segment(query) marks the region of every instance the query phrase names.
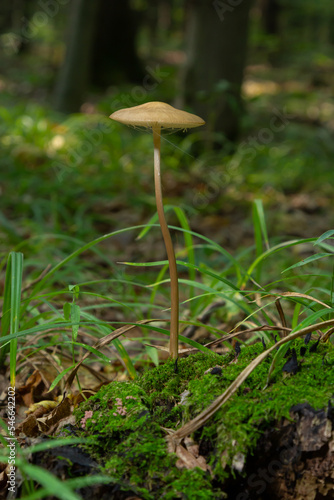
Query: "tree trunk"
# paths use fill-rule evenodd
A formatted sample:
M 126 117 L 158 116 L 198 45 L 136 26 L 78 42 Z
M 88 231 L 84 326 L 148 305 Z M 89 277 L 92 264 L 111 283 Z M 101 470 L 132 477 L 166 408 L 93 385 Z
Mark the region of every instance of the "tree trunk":
M 88 83 L 91 64 L 92 43 L 96 24 L 97 6 L 97 2 L 90 0 L 72 0 L 70 7 L 65 61 L 61 67 L 55 91 L 55 108 L 59 111 L 70 113 L 78 111 L 83 102 Z
M 138 15 L 131 9 L 129 0 L 114 1 L 106 0 L 93 1 L 98 3 L 97 24 L 98 28 L 95 32 L 93 46 L 91 72 L 90 78 L 92 83 L 100 87 L 106 87 L 112 84 L 127 81 L 137 83 L 141 81 L 144 76 L 143 71 L 136 50 L 136 39 L 138 24 Z
M 187 61 L 184 80 L 183 95 L 185 102 L 195 112 L 205 119 L 210 132 L 220 133 L 232 140 L 237 138 L 241 113 L 241 102 L 240 93 L 246 56 L 249 14 L 251 0 L 229 0 L 223 1 L 193 0 L 190 4 L 187 35 Z
M 274 35 L 278 34 L 279 28 L 279 14 L 281 10 L 281 5 L 278 0 L 262 0 L 261 4 L 262 20 L 263 27 L 266 33 L 269 34 Z
M 7 41 L 10 51 L 14 53 L 21 54 L 28 48 L 31 41 L 31 36 L 27 35 L 26 27 L 29 22 L 29 18 L 31 14 L 31 7 L 34 3 L 29 0 L 13 0 L 10 2 L 2 2 L 0 5 L 0 34 L 7 33 L 8 37 Z
M 334 413 L 330 401 L 327 409 L 314 410 L 308 403 L 302 403 L 291 408 L 290 413 L 291 420 L 284 419 L 267 428 L 259 439 L 252 455 L 247 457 L 241 475 L 237 474 L 227 480 L 224 491 L 227 495 L 227 500 L 257 500 L 261 499 L 284 500 L 299 500 L 333 499 L 333 474 L 334 458 L 332 450 L 334 445 Z

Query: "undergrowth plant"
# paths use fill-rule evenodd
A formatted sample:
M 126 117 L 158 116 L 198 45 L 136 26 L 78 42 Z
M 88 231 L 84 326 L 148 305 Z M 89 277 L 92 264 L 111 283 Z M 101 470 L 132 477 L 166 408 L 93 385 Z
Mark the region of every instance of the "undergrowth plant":
M 6 437 L 0 434 L 0 441 L 3 447 L 0 453 L 0 462 L 7 463 L 11 466 L 19 469 L 23 479 L 20 498 L 26 500 L 37 500 L 51 496 L 61 500 L 79 500 L 82 498 L 75 490 L 97 484 L 107 484 L 113 481 L 111 477 L 101 474 L 90 475 L 63 480 L 59 479 L 54 475 L 42 467 L 31 464 L 31 456 L 40 452 L 45 452 L 59 447 L 77 445 L 84 442 L 84 439 L 71 437 L 48 440 L 23 448 L 16 445 L 15 461 L 11 460 L 10 451 Z M 7 428 L 5 422 L 0 419 L 0 425 L 6 433 Z M 40 486 L 36 490 L 35 483 Z M 8 492 L 11 493 L 11 486 Z
M 172 228 L 184 235 L 185 246 L 176 262 L 182 274 L 181 282 L 183 295 L 181 307 L 181 341 L 205 352 L 205 347 L 182 335 L 182 331 L 190 326 L 206 328 L 222 342 L 227 332 L 221 330 L 220 323 L 230 324 L 234 321 L 233 331 L 252 328 L 256 330 L 254 335 L 261 337 L 268 335 L 260 329 L 263 325 L 274 326 L 280 323 L 290 323 L 295 329 L 301 322 L 310 324 L 318 319 L 328 319 L 333 311 L 333 272 L 302 274 L 292 274 L 303 266 L 310 266 L 333 257 L 333 247 L 330 243 L 334 231 L 327 232 L 319 238 L 309 238 L 283 242 L 270 247 L 261 202 L 254 203 L 253 220 L 255 239 L 254 248 L 233 256 L 214 241 L 191 230 L 184 211 L 179 208 L 173 208 L 182 226 Z M 146 226 L 132 227 L 105 235 L 80 247 L 50 269 L 38 279 L 23 287 L 22 301 L 19 294 L 22 284 L 22 254 L 14 251 L 9 257 L 6 274 L 1 339 L 1 365 L 5 362 L 6 354 L 9 349 L 12 381 L 16 370 L 20 368 L 20 362 L 33 356 L 36 352 L 57 346 L 65 351 L 70 347 L 73 367 L 78 359 L 78 349 L 83 348 L 95 353 L 103 362 L 107 362 L 107 357 L 83 340 L 85 333 L 98 341 L 116 330 L 117 326 L 150 320 L 150 324 L 142 324 L 143 330 L 169 335 L 168 330 L 154 325 L 152 312 L 161 310 L 161 306 L 157 306 L 157 297 L 162 304 L 166 296 L 164 285 L 170 281 L 164 277 L 168 265 L 167 261 L 139 263 L 122 263 L 144 269 L 145 280 L 125 278 L 123 283 L 129 288 L 134 287 L 143 292 L 125 296 L 97 292 L 100 286 L 121 282 L 118 278 L 79 282 L 61 290 L 50 289 L 50 282 L 85 251 L 95 249 L 98 244 L 125 231 L 140 231 L 138 238 L 144 238 L 156 226 L 153 219 Z M 266 282 L 266 274 L 277 254 L 286 252 L 293 247 L 305 244 L 324 250 L 286 268 L 280 278 L 272 282 Z M 119 339 L 115 337 L 113 341 L 115 351 L 132 379 L 137 377 L 133 362 Z M 224 301 L 217 312 L 214 324 L 208 325 L 199 320 L 200 313 L 214 300 Z M 121 308 L 125 317 L 128 313 L 132 319 L 127 321 L 101 321 L 98 313 L 108 308 Z M 158 266 L 162 268 L 156 280 L 151 283 L 147 282 L 147 271 Z M 283 320 L 278 308 L 278 299 L 288 304 L 285 314 L 290 316 Z M 60 362 L 58 368 L 57 383 L 72 367 L 64 368 Z M 212 255 L 218 255 L 221 263 L 219 271 L 210 264 Z M 317 286 L 307 289 L 308 280 L 316 280 Z M 99 302 L 97 307 L 88 304 L 91 299 Z M 67 295 L 72 296 L 72 303 L 66 300 Z M 272 313 L 278 309 L 278 320 Z M 158 312 L 155 319 L 164 319 Z M 306 280 L 304 291 L 300 288 Z M 253 251 L 256 257 L 251 260 Z M 151 350 L 152 358 L 157 361 Z M 143 341 L 148 340 L 145 334 Z
M 270 247 L 262 203 L 256 200 L 253 207 L 254 247 L 233 255 L 213 240 L 191 230 L 185 213 L 181 208 L 167 207 L 175 212 L 181 227 L 171 227 L 184 237 L 184 247 L 176 255 L 182 289 L 180 341 L 187 346 L 187 352 L 209 352 L 221 343 L 228 349 L 232 349 L 230 340 L 246 333 L 251 334 L 245 343 L 253 342 L 255 338 L 263 339 L 264 345 L 276 335 L 277 345 L 266 350 L 251 363 L 216 401 L 200 415 L 170 436 L 173 443 L 202 424 L 228 400 L 257 365 L 270 353 L 274 354 L 265 384 L 269 384 L 278 361 L 282 359 L 293 339 L 311 332 L 321 332 L 321 341 L 331 341 L 334 330 L 333 276 L 334 230 L 328 231 L 318 238 L 310 238 L 280 242 Z M 165 276 L 169 262 L 163 261 L 138 263 L 130 262 L 122 263 L 139 270 L 136 279 L 124 274 L 124 279 L 113 278 L 73 283 L 57 291 L 57 276 L 87 251 L 98 251 L 99 244 L 124 232 L 137 231 L 139 240 L 147 237 L 157 226 L 153 217 L 146 225 L 131 227 L 102 236 L 81 246 L 36 278 L 25 284 L 23 277 L 23 256 L 21 252 L 10 252 L 6 268 L 1 338 L 1 367 L 5 365 L 9 353 L 11 383 L 15 385 L 15 376 L 29 360 L 43 353 L 56 352 L 55 362 L 57 373 L 50 387 L 69 388 L 76 376 L 80 388 L 79 368 L 86 365 L 89 369 L 89 356 L 94 355 L 104 364 L 110 363 L 110 357 L 116 355 L 132 380 L 138 376 L 135 364 L 142 354 L 134 358 L 128 353 L 121 340 L 123 334 L 139 325 L 145 333 L 141 341 L 146 344 L 152 333 L 169 337 L 169 329 L 161 327 L 161 321 L 165 321 L 163 310 L 168 299 L 165 288 L 169 281 Z M 18 465 L 30 480 L 39 482 L 43 486 L 42 494 L 48 495 L 49 473 L 39 474 L 39 469 L 29 464 L 24 454 L 19 456 Z M 206 328 L 216 339 L 203 345 L 184 335 L 188 328 Z M 271 276 L 276 256 L 285 252 L 288 264 L 275 281 L 268 281 L 267 276 Z M 80 478 L 76 481 L 70 479 L 60 491 L 59 498 L 77 498 L 72 490 L 91 479 Z M 288 254 L 290 249 L 299 245 L 306 245 L 311 255 L 296 263 Z M 124 321 L 101 320 L 100 313 L 110 308 L 123 311 Z M 218 300 L 220 305 L 209 321 L 200 319 L 202 311 Z M 120 288 L 114 297 L 112 286 L 123 280 L 127 293 L 124 297 Z M 26 491 L 27 499 L 38 498 L 27 478 Z M 155 281 L 149 269 L 158 267 L 162 268 Z M 111 293 L 100 293 L 99 289 L 105 285 L 111 286 Z M 147 350 L 153 362 L 158 365 L 158 356 Z M 309 273 L 300 273 L 303 268 L 311 269 Z M 90 300 L 97 301 L 98 305 L 90 304 Z M 109 355 L 102 349 L 109 348 Z M 135 288 L 137 293 L 127 292 Z

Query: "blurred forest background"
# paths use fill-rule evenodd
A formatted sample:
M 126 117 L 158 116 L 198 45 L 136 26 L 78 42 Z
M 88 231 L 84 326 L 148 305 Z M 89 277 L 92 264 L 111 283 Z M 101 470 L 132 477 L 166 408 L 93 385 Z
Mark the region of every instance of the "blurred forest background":
M 49 263 L 61 258 L 80 243 L 116 229 L 146 223 L 155 212 L 152 157 L 152 136 L 114 123 L 107 117 L 117 109 L 155 100 L 163 101 L 203 116 L 207 125 L 190 133 L 165 134 L 163 142 L 163 185 L 166 204 L 182 207 L 193 230 L 209 236 L 232 251 L 252 245 L 251 202 L 259 197 L 263 203 L 271 238 L 317 236 L 334 226 L 334 106 L 333 97 L 334 3 L 330 0 L 253 0 L 121 0 L 14 0 L 0 5 L 0 79 L 1 253 L 4 258 L 10 250 L 22 248 L 27 263 L 36 275 Z M 120 253 L 129 260 L 152 260 L 165 252 L 157 230 L 139 242 L 128 232 L 104 243 L 111 262 L 115 263 Z M 96 255 L 85 265 L 88 276 L 94 276 L 100 258 Z M 72 280 L 82 278 L 82 268 L 70 271 Z M 179 223 L 171 211 L 168 223 Z

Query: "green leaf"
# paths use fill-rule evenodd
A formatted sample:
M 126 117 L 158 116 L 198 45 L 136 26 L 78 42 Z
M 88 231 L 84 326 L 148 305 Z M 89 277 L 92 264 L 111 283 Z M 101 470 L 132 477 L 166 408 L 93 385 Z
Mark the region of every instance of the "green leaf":
M 115 346 L 124 363 L 129 374 L 132 379 L 136 379 L 137 378 L 137 374 L 133 364 L 127 352 L 118 338 L 117 338 L 112 341 L 112 342 Z
M 224 278 L 220 275 L 212 272 L 207 268 L 203 266 L 199 266 L 195 265 L 182 261 L 176 260 L 177 265 L 183 266 L 195 269 L 200 273 L 202 273 L 224 283 L 236 291 L 241 293 L 244 292 L 235 285 L 230 281 Z M 121 262 L 122 264 L 130 266 L 139 267 L 149 267 L 168 264 L 168 260 L 163 261 L 149 262 L 145 263 L 141 263 Z M 156 282 L 160 281 L 159 277 Z
M 3 305 L 3 314 L 1 320 L 1 337 L 6 336 L 8 332 L 10 327 L 11 295 L 11 255 L 9 255 L 7 263 L 5 278 L 4 290 Z M 9 345 L 7 345 L 2 347 L 0 354 L 0 365 L 2 366 L 9 348 Z
M 72 335 L 74 342 L 77 338 L 79 328 L 80 318 L 80 306 L 79 306 L 76 304 L 71 304 L 71 311 L 72 331 Z
M 288 242 L 284 242 L 277 245 L 264 252 L 259 256 L 255 260 L 250 266 L 247 271 L 243 279 L 239 284 L 240 288 L 243 288 L 252 275 L 255 268 L 265 259 L 277 252 L 290 247 L 305 243 L 314 242 L 316 238 L 305 238 L 307 239 L 293 240 Z
M 63 308 L 64 316 L 65 320 L 69 321 L 71 317 L 71 304 L 69 302 L 65 302 L 63 306 Z
M 155 365 L 156 366 L 160 365 L 159 364 L 159 356 L 158 351 L 156 348 L 149 346 L 146 345 L 145 348 L 146 353 Z
M 303 266 L 310 263 L 328 256 L 332 257 L 332 254 L 328 253 L 318 253 L 316 254 L 306 258 L 299 262 L 289 267 L 283 271 L 281 272 L 284 273 L 292 269 Z
M 75 367 L 75 364 L 71 365 L 73 366 L 68 367 L 56 376 L 56 377 L 53 381 L 48 391 L 49 392 L 50 392 L 55 388 L 58 383 L 66 374 L 67 373 Z
M 102 484 L 117 483 L 117 480 L 110 476 L 94 475 L 87 476 L 79 477 L 76 478 L 68 479 L 63 483 L 72 490 L 86 488 L 89 486 L 97 484 Z M 40 500 L 45 497 L 50 496 L 50 491 L 46 488 L 41 488 L 36 491 L 25 496 L 21 497 L 21 500 Z M 57 497 L 57 493 L 54 491 L 53 496 Z M 81 499 L 83 497 L 78 497 Z
M 10 336 L 13 337 L 10 341 L 10 382 L 13 388 L 15 386 L 16 372 L 17 342 L 17 337 L 16 335 L 19 331 L 20 312 L 21 304 L 21 292 L 23 268 L 23 253 L 11 252 L 8 259 L 8 264 L 7 266 L 5 283 L 7 288 L 4 294 L 6 298 L 5 299 L 4 310 L 6 315 L 9 310 L 10 318 L 9 316 L 10 326 Z M 4 329 L 8 329 L 8 316 L 7 316 Z
M 253 205 L 253 214 L 255 226 L 255 232 L 262 236 L 264 242 L 267 250 L 269 250 L 269 241 L 266 224 L 263 206 L 262 200 L 260 199 L 255 199 Z
M 328 314 L 332 314 L 333 316 L 334 308 L 324 308 L 313 313 L 302 321 L 302 322 L 293 329 L 291 333 L 297 332 L 298 331 L 311 325 L 323 316 L 327 316 Z
M 81 500 L 81 497 L 74 492 L 68 487 L 64 481 L 60 480 L 52 474 L 46 470 L 40 467 L 36 466 L 24 461 L 17 459 L 17 464 L 20 469 L 32 479 L 46 488 L 49 494 L 50 495 L 55 496 L 61 500 Z
M 69 285 L 69 291 L 71 291 L 73 293 L 74 299 L 78 299 L 80 290 L 80 287 L 77 285 Z
M 334 236 L 334 230 L 328 230 L 319 237 L 314 243 L 314 245 L 317 245 L 326 239 L 331 237 Z

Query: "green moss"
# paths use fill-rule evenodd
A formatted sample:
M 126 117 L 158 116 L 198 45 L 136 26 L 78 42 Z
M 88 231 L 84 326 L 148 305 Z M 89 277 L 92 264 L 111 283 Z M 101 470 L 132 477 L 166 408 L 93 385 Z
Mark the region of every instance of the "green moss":
M 93 417 L 87 421 L 84 433 L 90 437 L 86 446 L 103 468 L 123 490 L 132 490 L 144 499 L 165 498 L 206 499 L 223 498 L 221 486 L 227 476 L 236 453 L 251 454 L 261 433 L 276 420 L 285 417 L 289 418 L 289 409 L 295 404 L 307 402 L 315 408 L 324 408 L 333 394 L 334 364 L 333 348 L 329 345 L 319 345 L 317 352 L 306 352 L 301 358 L 300 349 L 305 346 L 302 338 L 292 343 L 298 355 L 300 369 L 295 376 L 281 371 L 286 359 L 281 359 L 278 363 L 270 385 L 263 391 L 273 356 L 268 356 L 251 374 L 233 397 L 200 429 L 195 434 L 195 439 L 200 445 L 200 450 L 212 468 L 220 487 L 214 492 L 210 474 L 198 469 L 193 470 L 179 469 L 175 466 L 176 456 L 167 452 L 165 434 L 161 427 L 176 429 L 197 415 L 222 393 L 239 374 L 264 349 L 260 342 L 252 346 L 243 347 L 237 361 L 233 353 L 225 356 L 197 354 L 179 360 L 175 371 L 175 362 L 171 361 L 147 371 L 135 382 L 114 382 L 104 387 L 77 410 L 78 421 L 83 417 L 86 411 L 93 411 Z M 203 374 L 207 370 L 217 365 L 222 367 L 222 375 Z

